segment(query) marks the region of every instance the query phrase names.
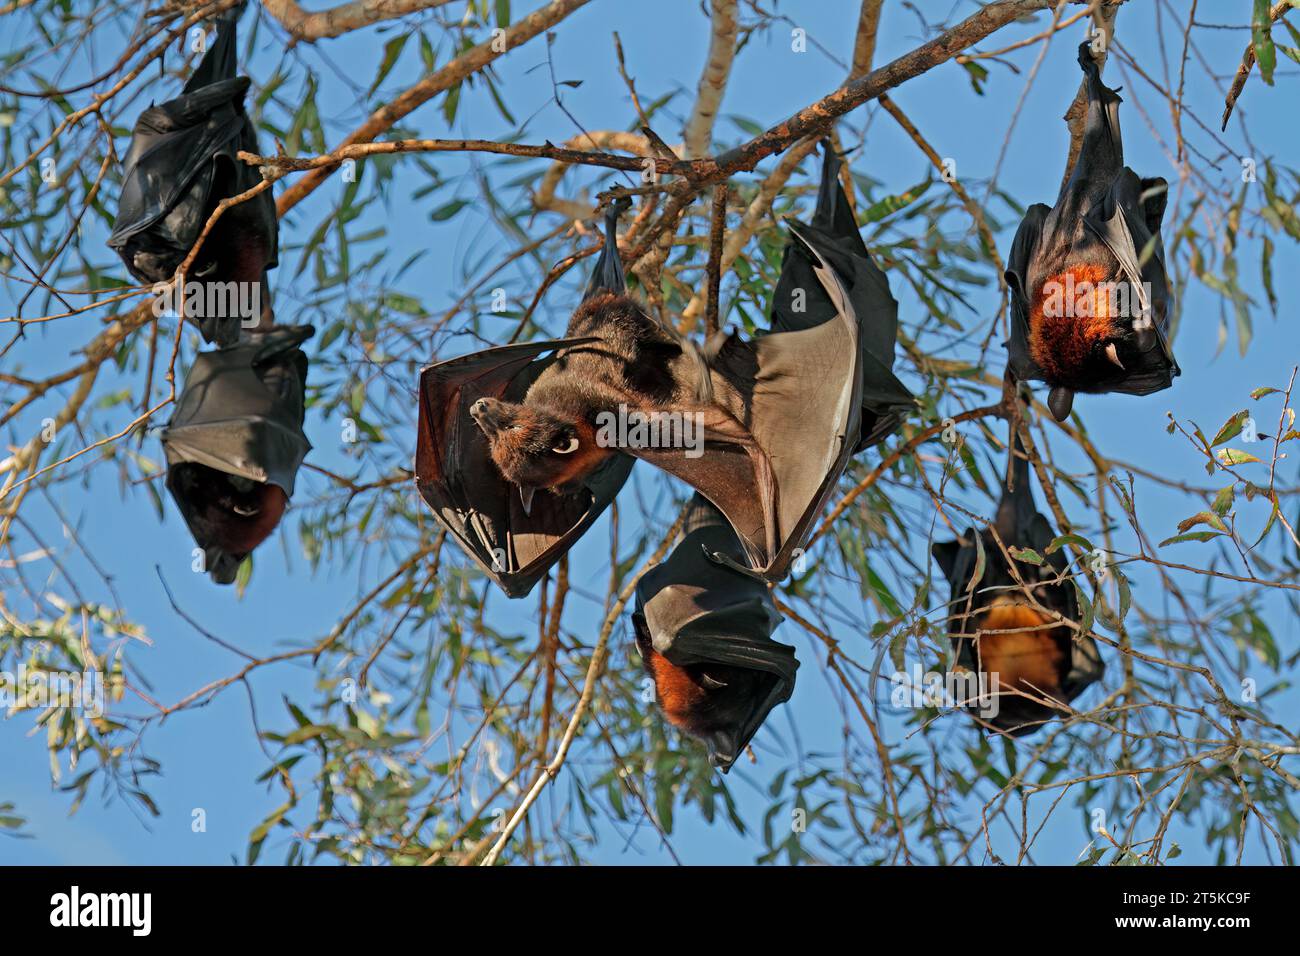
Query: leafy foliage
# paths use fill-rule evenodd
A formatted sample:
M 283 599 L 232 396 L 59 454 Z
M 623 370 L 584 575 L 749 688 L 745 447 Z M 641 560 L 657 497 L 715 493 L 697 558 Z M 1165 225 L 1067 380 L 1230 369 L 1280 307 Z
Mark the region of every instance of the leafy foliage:
M 1286 645 L 1278 622 L 1294 619 L 1300 590 L 1295 493 L 1281 467 L 1295 460 L 1294 380 L 1223 385 L 1223 399 L 1239 408 L 1209 437 L 1196 423 L 1169 416 L 1168 432 L 1185 439 L 1209 480 L 1103 452 L 1079 415 L 1057 428 L 1039 406 L 1031 433 L 1087 626 L 1098 634 L 1110 669 L 1073 718 L 1016 744 L 976 734 L 954 708 L 894 704 L 899 676 L 951 665 L 946 608 L 929 561 L 929 544 L 988 517 L 999 494 L 1005 461 L 1005 426 L 977 416 L 945 441 L 946 421 L 998 401 L 1002 388 L 1001 322 L 1005 306 L 996 251 L 971 227 L 971 206 L 934 171 L 896 192 L 868 174 L 879 158 L 870 147 L 854 155 L 855 212 L 902 309 L 899 371 L 918 397 L 918 411 L 886 446 L 843 478 L 843 506 L 801 571 L 778 588 L 812 720 L 798 731 L 777 714 L 762 739 L 759 767 L 721 778 L 658 715 L 633 657 L 616 600 L 664 538 L 682 490 L 643 469 L 600 530 L 525 603 L 506 604 L 447 542 L 410 486 L 418 370 L 433 358 L 561 330 L 587 256 L 594 248 L 590 224 L 570 224 L 608 186 L 612 171 L 492 154 L 376 154 L 340 169 L 282 222 L 278 311 L 315 324 L 308 416 L 320 434 L 347 436 L 326 449 L 321 442 L 280 534 L 296 574 L 317 581 L 344 571 L 355 584 L 321 587 L 338 623 L 328 633 L 293 635 L 287 647 L 247 656 L 172 703 L 153 697 L 146 676 L 150 635 L 117 600 L 115 578 L 150 574 L 151 559 L 91 554 L 82 540 L 83 511 L 110 498 L 149 502 L 160 517 L 162 464 L 147 414 L 181 377 L 197 337 L 168 316 L 152 317 L 104 249 L 124 146 L 134 115 L 170 94 L 189 69 L 172 41 L 161 58 L 149 57 L 154 42 L 112 64 L 109 79 L 144 68 L 126 89 L 84 114 L 91 93 L 62 78 L 67 51 L 90 41 L 119 56 L 136 28 L 176 30 L 195 4 L 174 4 L 139 26 L 137 5 L 38 0 L 14 16 L 25 17 L 26 37 L 3 55 L 7 84 L 0 96 L 0 268 L 13 304 L 1 387 L 13 455 L 3 464 L 0 542 L 10 572 L 0 592 L 0 665 L 106 673 L 108 712 L 94 718 L 75 708 L 11 709 L 10 717 L 45 728 L 53 778 L 77 807 L 97 785 L 153 813 L 150 786 L 161 769 L 146 753 L 147 731 L 170 732 L 172 715 L 253 686 L 269 671 L 309 667 L 313 685 L 255 713 L 270 813 L 250 822 L 245 861 L 426 864 L 480 859 L 553 758 L 584 688 L 602 620 L 616 647 L 548 797 L 532 808 L 505 860 L 576 863 L 639 827 L 670 857 L 683 813 L 749 837 L 758 863 L 1024 862 L 1033 858 L 1039 823 L 1077 807 L 1083 864 L 1163 863 L 1180 855 L 1171 827 L 1197 832 L 1221 863 L 1253 847 L 1290 863 L 1298 837 L 1295 762 L 1300 742 L 1286 701 L 1300 651 Z M 265 147 L 273 141 L 293 158 L 327 152 L 367 116 L 524 14 L 507 0 L 443 4 L 345 40 L 367 51 L 371 72 L 339 69 L 324 46 L 303 53 L 265 15 L 249 15 L 250 105 Z M 1177 302 L 1199 285 L 1217 297 L 1220 341 L 1250 350 L 1259 312 L 1279 312 L 1277 266 L 1300 242 L 1300 173 L 1266 158 L 1253 184 L 1214 172 L 1194 154 L 1185 186 L 1172 197 L 1165 233 Z M 576 129 L 562 101 L 580 80 L 556 80 L 551 38 L 530 48 L 535 65 L 527 84 L 504 80 L 501 61 L 464 76 L 418 117 L 386 129 L 384 140 L 476 134 L 498 116 L 502 143 L 571 137 L 570 148 L 627 150 L 640 134 Z M 729 235 L 745 239 L 723 281 L 722 317 L 748 331 L 764 328 L 785 236 L 780 220 L 808 212 L 814 164 L 781 160 L 731 179 Z M 707 193 L 688 205 L 657 262 L 652 254 L 632 268 L 632 283 L 669 322 L 699 313 L 709 246 Z M 1003 247 L 1025 207 L 1002 183 L 968 183 L 968 194 Z M 784 43 L 789 25 L 767 3 L 744 4 L 742 55 L 763 56 L 759 40 Z M 667 123 L 689 95 L 665 74 L 638 78 L 645 120 Z M 1251 42 L 1265 83 L 1273 83 L 1276 54 L 1267 3 L 1256 3 Z M 777 116 L 737 117 L 715 129 L 716 153 L 762 132 Z M 1006 69 L 1002 57 L 961 63 L 977 95 Z M 1175 501 L 1186 517 L 1168 527 L 1147 527 L 1149 496 Z M 851 151 L 869 139 L 858 115 L 840 121 L 839 145 Z M 271 544 L 243 569 L 241 588 L 257 589 Z M 11 804 L 0 803 L 0 833 L 22 826 Z M 550 86 L 542 118 L 528 89 Z M 1016 561 L 1041 565 L 1044 555 L 1021 549 Z M 215 638 L 188 619 L 192 640 Z

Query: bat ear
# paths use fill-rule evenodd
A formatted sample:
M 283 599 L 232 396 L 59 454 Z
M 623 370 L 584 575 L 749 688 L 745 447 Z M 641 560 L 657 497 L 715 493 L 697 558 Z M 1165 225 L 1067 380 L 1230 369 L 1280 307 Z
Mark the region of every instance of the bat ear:
M 1074 390 L 1061 386 L 1055 386 L 1050 391 L 1047 404 L 1053 416 L 1057 422 L 1064 422 L 1070 414 L 1074 397 Z

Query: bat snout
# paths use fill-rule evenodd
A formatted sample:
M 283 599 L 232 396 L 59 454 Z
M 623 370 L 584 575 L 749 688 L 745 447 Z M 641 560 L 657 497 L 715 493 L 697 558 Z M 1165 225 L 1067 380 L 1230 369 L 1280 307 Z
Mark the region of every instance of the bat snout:
M 471 405 L 469 413 L 486 435 L 491 436 L 497 432 L 504 424 L 504 417 L 502 413 L 501 403 L 489 398 L 480 398 Z

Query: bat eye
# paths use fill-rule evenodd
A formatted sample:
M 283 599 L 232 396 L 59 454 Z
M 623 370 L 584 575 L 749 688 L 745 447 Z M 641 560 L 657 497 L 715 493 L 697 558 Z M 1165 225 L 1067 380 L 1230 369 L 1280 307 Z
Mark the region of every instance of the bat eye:
M 575 452 L 579 446 L 579 439 L 576 437 L 570 437 L 566 443 L 553 447 L 552 450 L 555 454 L 566 455 Z

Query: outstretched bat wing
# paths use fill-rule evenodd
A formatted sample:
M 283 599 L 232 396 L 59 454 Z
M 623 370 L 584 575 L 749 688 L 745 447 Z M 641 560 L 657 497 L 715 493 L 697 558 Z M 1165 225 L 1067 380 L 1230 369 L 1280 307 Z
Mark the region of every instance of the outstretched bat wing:
M 857 317 L 863 372 L 861 433 L 854 450 L 855 454 L 891 435 L 915 404 L 913 396 L 893 373 L 898 321 L 898 304 L 890 292 L 887 278 L 866 249 L 839 179 L 840 162 L 829 141 L 823 141 L 823 171 L 816 209 L 809 225 L 792 223 L 800 238 L 788 242 L 773 299 L 771 332 L 783 332 L 812 327 L 831 320 L 839 313 L 835 301 L 817 278 L 818 261 L 808 252 L 811 246 L 836 273 Z
M 579 491 L 561 496 L 539 488 L 527 512 L 517 486 L 506 481 L 491 458 L 487 439 L 468 413 L 474 402 L 483 397 L 519 401 L 546 363 L 537 358 L 549 351 L 593 341 L 588 337 L 504 345 L 423 368 L 419 391 L 418 441 L 415 464 L 417 487 L 434 514 L 473 559 L 511 597 L 523 597 L 603 512 L 626 480 L 634 460 L 618 454 L 592 476 Z
M 735 529 L 753 568 L 769 580 L 780 580 L 855 449 L 860 432 L 863 372 L 858 320 L 846 289 L 830 265 L 794 226 L 792 230 L 814 262 L 813 275 L 836 309 L 832 319 L 811 327 L 765 335 L 747 344 L 730 337 L 712 365 L 717 403 L 705 408 L 703 453 L 681 447 L 625 448 L 688 483 L 719 508 Z

